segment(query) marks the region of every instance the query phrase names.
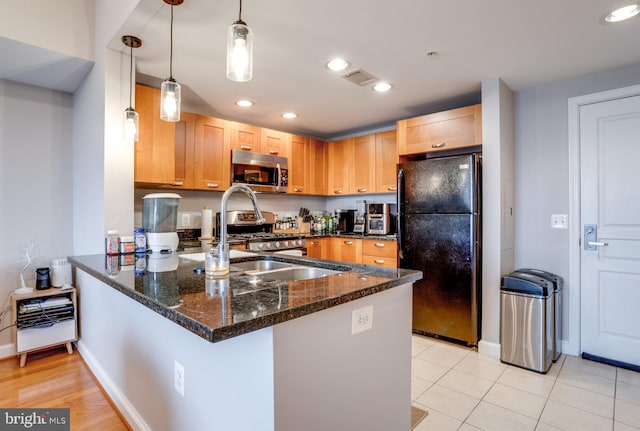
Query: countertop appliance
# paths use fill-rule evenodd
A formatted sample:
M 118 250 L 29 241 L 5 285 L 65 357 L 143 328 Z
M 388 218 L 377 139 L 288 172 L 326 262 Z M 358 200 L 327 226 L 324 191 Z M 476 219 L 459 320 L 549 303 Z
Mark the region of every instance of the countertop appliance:
M 396 205 L 387 203 L 368 203 L 366 206 L 366 234 L 385 235 L 395 233 L 395 229 L 394 227 L 396 219 Z
M 274 233 L 273 228 L 275 221 L 275 215 L 271 212 L 262 211 L 262 215 L 265 220 L 263 224 L 258 224 L 253 210 L 245 211 L 227 211 L 227 230 L 229 242 L 237 244 L 244 242 L 246 250 L 272 252 L 280 254 L 290 254 L 302 256 L 306 254 L 306 239 L 297 234 L 283 233 Z M 216 213 L 216 232 L 220 231 L 219 227 L 220 213 Z
M 288 190 L 288 162 L 287 158 L 264 154 L 255 153 L 243 151 L 232 150 L 231 161 L 231 180 L 232 184 L 246 184 L 254 190 L 264 192 L 277 192 L 286 193 Z
M 356 220 L 357 211 L 354 209 L 335 209 L 335 213 L 337 218 L 338 224 L 336 229 L 336 233 L 353 233 Z
M 439 337 L 475 346 L 480 338 L 481 304 L 481 186 L 481 154 L 468 154 L 401 163 L 398 168 L 398 229 L 399 267 L 423 271 L 423 279 L 414 283 L 413 298 L 413 329 L 415 333 Z
M 164 253 L 176 251 L 179 243 L 179 238 L 177 234 L 177 224 L 179 200 L 182 196 L 172 193 L 152 193 L 144 196 L 143 201 L 142 222 L 147 238 L 147 247 L 153 253 Z

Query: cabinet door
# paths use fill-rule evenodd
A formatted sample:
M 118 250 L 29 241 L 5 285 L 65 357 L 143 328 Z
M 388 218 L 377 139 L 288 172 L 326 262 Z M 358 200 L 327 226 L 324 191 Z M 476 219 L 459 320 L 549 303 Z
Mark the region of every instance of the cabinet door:
M 375 184 L 375 191 L 378 193 L 384 193 L 395 192 L 397 189 L 397 175 L 396 175 L 398 160 L 397 133 L 394 130 L 375 134 L 375 141 L 376 152 Z
M 353 175 L 353 181 L 350 189 L 350 193 L 359 194 L 373 193 L 375 185 L 375 158 L 376 154 L 375 141 L 375 135 L 371 134 L 354 138 L 353 149 L 355 162 L 352 167 Z M 349 169 L 346 165 L 344 169 Z
M 307 257 L 313 258 L 324 259 L 329 259 L 328 246 L 328 238 L 313 238 L 315 239 L 308 238 L 306 243 L 307 251 Z
M 174 142 L 175 130 L 175 123 L 167 122 L 160 120 L 160 90 L 136 84 L 136 109 L 139 114 L 139 139 L 135 146 L 134 181 L 138 183 L 161 184 L 172 184 L 175 180 Z
M 309 172 L 308 177 L 310 194 L 317 195 L 327 195 L 327 172 L 328 168 L 327 143 L 316 139 L 310 138 L 309 141 Z
M 358 263 L 362 263 L 362 239 L 353 239 L 337 238 L 341 241 L 340 246 L 340 261 L 347 262 Z
M 265 128 L 261 128 L 261 153 L 282 157 L 289 158 L 289 147 L 290 135 L 287 133 L 275 130 Z
M 291 135 L 290 150 L 291 156 L 288 161 L 289 177 L 289 193 L 303 193 L 308 194 L 310 193 L 309 184 L 309 145 L 308 138 L 296 135 Z
M 479 104 L 404 120 L 398 121 L 398 138 L 400 155 L 414 154 L 435 151 L 441 151 L 458 148 L 481 145 L 481 106 Z
M 231 128 L 232 136 L 230 146 L 232 150 L 255 152 L 257 153 L 261 151 L 261 132 L 259 127 L 241 123 L 233 122 Z
M 195 132 L 197 119 L 197 115 L 183 111 L 181 114 L 181 120 L 175 123 L 174 156 L 174 168 L 175 174 L 173 183 L 167 186 L 163 186 L 163 188 L 180 189 L 192 189 L 195 187 L 194 180 L 194 168 Z
M 230 141 L 230 129 L 229 125 L 226 121 L 209 117 L 202 116 L 198 116 L 196 124 L 195 159 L 194 168 L 196 189 L 216 190 L 223 191 L 230 186 L 230 153 L 229 149 Z
M 351 190 L 351 185 L 353 173 L 354 158 L 353 153 L 354 139 L 350 138 L 344 140 L 332 142 L 328 144 L 328 195 L 334 195 L 349 194 Z

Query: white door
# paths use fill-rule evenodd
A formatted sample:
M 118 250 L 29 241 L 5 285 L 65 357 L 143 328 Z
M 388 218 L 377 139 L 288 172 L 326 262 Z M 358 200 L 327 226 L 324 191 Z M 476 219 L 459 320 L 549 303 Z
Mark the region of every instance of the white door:
M 580 106 L 580 155 L 581 167 L 580 178 L 582 238 L 581 261 L 581 351 L 599 357 L 636 365 L 640 365 L 640 96 L 634 96 Z

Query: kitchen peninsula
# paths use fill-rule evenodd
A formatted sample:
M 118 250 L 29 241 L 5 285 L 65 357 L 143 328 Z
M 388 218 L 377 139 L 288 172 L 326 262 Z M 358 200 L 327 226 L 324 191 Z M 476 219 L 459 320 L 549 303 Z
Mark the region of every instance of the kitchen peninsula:
M 70 259 L 75 268 L 75 279 L 80 301 L 80 352 L 134 429 L 173 430 L 177 429 L 290 430 L 365 429 L 382 430 L 410 428 L 411 284 L 421 277 L 421 272 L 303 258 L 243 254 L 232 260 L 230 277 L 210 280 L 195 272 L 202 263 L 195 254 L 171 257 L 174 261 L 158 262 L 147 257 L 145 273 L 130 271 L 108 272 L 104 255 L 78 256 Z M 258 259 L 285 265 L 313 267 L 325 272 L 336 271 L 325 276 L 303 280 L 279 280 L 272 274 L 261 275 L 237 269 Z

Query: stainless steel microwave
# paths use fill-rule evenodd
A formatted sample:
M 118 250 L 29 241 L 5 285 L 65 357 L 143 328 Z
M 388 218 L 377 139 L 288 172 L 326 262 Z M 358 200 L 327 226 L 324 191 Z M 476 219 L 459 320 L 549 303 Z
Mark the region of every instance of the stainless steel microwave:
M 277 192 L 286 193 L 288 190 L 288 162 L 287 158 L 270 155 L 242 151 L 232 150 L 231 163 L 231 181 L 233 185 L 239 183 L 249 185 L 254 191 L 271 192 Z

